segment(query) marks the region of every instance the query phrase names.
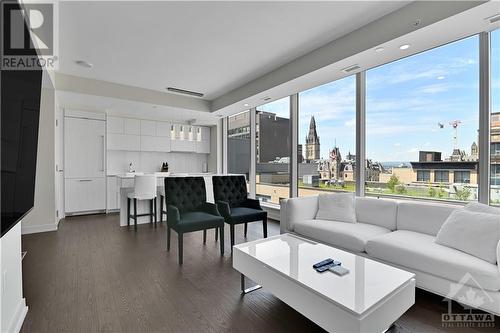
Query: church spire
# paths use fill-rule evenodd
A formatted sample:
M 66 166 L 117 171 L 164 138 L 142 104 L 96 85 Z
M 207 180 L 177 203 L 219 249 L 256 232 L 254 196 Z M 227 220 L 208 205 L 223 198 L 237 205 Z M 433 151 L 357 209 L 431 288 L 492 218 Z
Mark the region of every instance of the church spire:
M 309 132 L 306 138 L 306 160 L 311 161 L 320 159 L 320 143 L 316 128 L 316 124 L 314 116 L 312 116 L 310 121 Z

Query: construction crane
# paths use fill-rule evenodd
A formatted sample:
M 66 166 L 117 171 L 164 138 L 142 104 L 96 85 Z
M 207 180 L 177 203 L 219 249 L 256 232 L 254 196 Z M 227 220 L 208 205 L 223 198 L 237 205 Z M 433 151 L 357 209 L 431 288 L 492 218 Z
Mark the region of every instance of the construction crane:
M 452 127 L 454 129 L 454 133 L 453 140 L 454 149 L 458 149 L 458 128 L 459 126 L 462 122 L 460 120 L 453 120 L 455 121 L 450 121 L 450 123 L 449 123 Z
M 453 137 L 453 145 L 454 149 L 458 149 L 458 128 L 459 126 L 462 122 L 459 120 L 453 120 L 455 121 L 450 121 L 449 124 L 453 129 L 454 130 Z M 440 129 L 443 129 L 445 126 L 445 124 L 441 122 L 437 122 L 439 123 L 437 124 Z

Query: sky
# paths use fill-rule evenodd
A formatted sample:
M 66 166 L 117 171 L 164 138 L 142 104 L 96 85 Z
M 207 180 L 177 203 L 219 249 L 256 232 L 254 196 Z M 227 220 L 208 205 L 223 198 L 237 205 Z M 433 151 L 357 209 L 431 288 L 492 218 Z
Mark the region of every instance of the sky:
M 470 145 L 477 140 L 477 132 L 479 121 L 479 39 L 477 35 L 439 47 L 371 69 L 367 71 L 366 127 L 367 135 L 367 158 L 380 162 L 399 161 L 416 161 L 420 150 L 438 151 L 443 153 L 443 158 L 449 156 L 453 149 L 453 128 L 449 125 L 450 121 L 461 120 L 458 131 L 458 147 L 470 154 Z M 321 157 L 326 158 L 336 142 L 344 158 L 349 151 L 355 155 L 355 76 L 351 76 L 299 93 L 299 144 L 304 144 L 309 128 L 310 117 L 314 115 L 321 144 Z M 492 32 L 492 112 L 500 112 L 500 39 L 500 29 Z M 283 117 L 289 117 L 289 99 L 285 98 L 262 106 L 258 109 L 273 112 Z M 438 123 L 444 124 L 444 128 L 439 128 Z

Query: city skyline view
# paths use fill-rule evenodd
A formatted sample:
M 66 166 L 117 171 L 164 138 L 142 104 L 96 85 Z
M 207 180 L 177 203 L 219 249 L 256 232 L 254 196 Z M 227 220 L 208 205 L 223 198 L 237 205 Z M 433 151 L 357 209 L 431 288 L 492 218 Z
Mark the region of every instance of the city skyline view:
M 405 162 L 418 160 L 418 151 L 425 150 L 443 152 L 443 158 L 450 156 L 454 147 L 453 139 L 454 131 L 449 122 L 457 120 L 461 122 L 458 129 L 458 148 L 470 153 L 471 144 L 477 141 L 477 131 L 479 124 L 479 71 L 478 36 L 473 36 L 374 68 L 367 71 L 366 131 L 367 151 L 367 158 L 381 162 Z M 304 145 L 311 117 L 315 117 L 317 129 L 321 144 L 321 158 L 327 159 L 330 151 L 335 145 L 340 148 L 343 158 L 350 152 L 355 155 L 355 76 L 354 75 L 299 93 L 299 144 Z M 500 112 L 500 65 L 492 62 L 492 112 Z M 289 118 L 289 103 L 288 97 L 257 107 L 261 111 L 271 112 L 281 117 Z M 492 37 L 492 54 L 500 53 L 500 38 L 497 30 Z

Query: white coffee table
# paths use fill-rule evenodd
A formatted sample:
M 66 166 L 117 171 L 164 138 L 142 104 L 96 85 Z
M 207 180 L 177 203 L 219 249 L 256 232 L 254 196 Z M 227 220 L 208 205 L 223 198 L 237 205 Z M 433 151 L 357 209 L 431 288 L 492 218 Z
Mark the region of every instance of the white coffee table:
M 414 274 L 373 260 L 290 234 L 284 234 L 277 236 L 237 245 L 233 249 L 233 267 L 241 273 L 242 292 L 250 292 L 261 286 L 245 289 L 245 276 L 257 283 L 290 306 L 329 332 L 383 332 L 390 328 L 393 323 L 415 303 L 415 278 Z M 331 258 L 342 262 L 343 266 L 351 271 L 347 275 L 338 276 L 331 272 L 317 273 L 311 265 L 327 258 Z

